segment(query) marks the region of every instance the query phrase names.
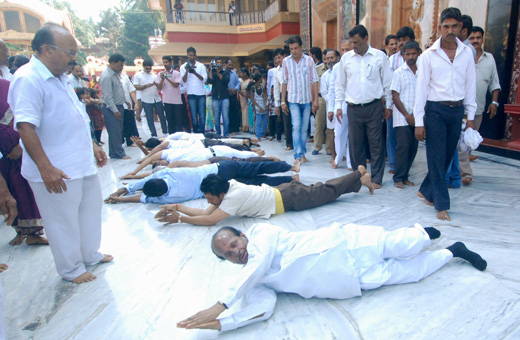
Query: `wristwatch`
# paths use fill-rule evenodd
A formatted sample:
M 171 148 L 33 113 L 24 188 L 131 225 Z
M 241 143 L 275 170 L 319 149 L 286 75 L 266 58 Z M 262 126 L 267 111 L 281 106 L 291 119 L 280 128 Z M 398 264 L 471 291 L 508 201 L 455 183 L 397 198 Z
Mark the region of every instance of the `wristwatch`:
M 495 101 L 493 101 L 490 103 L 496 105 L 497 109 L 499 107 L 499 103 Z

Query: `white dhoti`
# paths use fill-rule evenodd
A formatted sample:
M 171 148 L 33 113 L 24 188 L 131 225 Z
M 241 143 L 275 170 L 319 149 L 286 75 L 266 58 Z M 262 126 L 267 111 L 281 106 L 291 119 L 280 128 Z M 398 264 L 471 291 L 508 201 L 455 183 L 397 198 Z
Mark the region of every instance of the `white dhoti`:
M 85 265 L 99 262 L 104 256 L 99 250 L 101 241 L 102 209 L 102 193 L 98 174 L 66 182 L 67 191 L 60 194 L 49 194 L 43 182 L 29 182 L 34 194 L 45 228 L 46 233 L 58 273 L 66 280 L 70 281 L 86 272 Z
M 213 149 L 215 153 L 215 156 L 220 157 L 227 157 L 232 158 L 234 157 L 244 159 L 252 157 L 256 157 L 259 155 L 251 151 L 241 151 L 231 148 L 227 146 L 219 145 L 216 146 L 212 146 L 211 149 Z
M 335 135 L 335 140 L 334 138 L 336 155 L 335 162 L 338 167 L 346 153 L 347 167 L 352 168 L 349 151 L 350 151 L 348 140 L 348 128 L 349 130 L 347 111 L 348 106 L 347 106 L 346 102 L 342 102 L 342 109 L 343 115 L 341 125 L 337 120 L 336 115 L 334 115 Z

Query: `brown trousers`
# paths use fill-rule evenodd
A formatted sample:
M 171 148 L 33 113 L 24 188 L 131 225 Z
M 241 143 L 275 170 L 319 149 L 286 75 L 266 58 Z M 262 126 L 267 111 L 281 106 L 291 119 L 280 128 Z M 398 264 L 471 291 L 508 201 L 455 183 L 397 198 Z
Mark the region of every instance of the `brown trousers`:
M 359 192 L 362 185 L 360 179 L 360 172 L 357 170 L 350 174 L 329 180 L 324 183 L 320 182 L 308 186 L 296 181 L 282 184 L 276 187 L 280 191 L 285 211 L 300 211 L 323 205 L 334 201 L 342 195 L 346 193 L 355 192 Z

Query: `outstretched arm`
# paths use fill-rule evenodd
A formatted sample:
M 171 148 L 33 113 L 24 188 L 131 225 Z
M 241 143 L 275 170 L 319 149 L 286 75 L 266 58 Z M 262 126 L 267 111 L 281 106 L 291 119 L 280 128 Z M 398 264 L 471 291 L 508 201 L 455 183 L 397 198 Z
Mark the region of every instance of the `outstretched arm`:
M 160 154 L 156 154 L 151 157 L 147 158 L 145 158 L 141 164 L 139 164 L 135 170 L 121 177 L 121 179 L 123 179 L 136 178 L 131 176 L 135 175 L 140 171 L 153 162 L 156 161 L 160 160 L 162 155 Z
M 162 210 L 156 215 L 156 219 L 160 222 L 165 223 L 165 225 L 173 223 L 187 223 L 195 225 L 206 226 L 211 226 L 215 225 L 230 215 L 213 205 L 211 205 L 206 210 L 184 207 L 180 206 L 178 211 L 171 211 L 163 212 Z M 178 212 L 184 212 L 194 214 L 191 216 L 183 216 Z

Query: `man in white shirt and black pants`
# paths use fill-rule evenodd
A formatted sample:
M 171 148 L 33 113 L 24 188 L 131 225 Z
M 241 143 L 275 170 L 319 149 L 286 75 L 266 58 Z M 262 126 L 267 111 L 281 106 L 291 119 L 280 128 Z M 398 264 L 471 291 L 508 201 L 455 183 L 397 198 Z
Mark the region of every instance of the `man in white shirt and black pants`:
M 447 212 L 450 207 L 450 199 L 445 178 L 447 170 L 455 153 L 460 135 L 463 116 L 467 115 L 467 127 L 475 128 L 474 119 L 476 108 L 476 75 L 474 58 L 472 51 L 456 38 L 462 26 L 460 9 L 454 8 L 446 8 L 441 14 L 441 23 L 438 28 L 442 36 L 431 47 L 422 54 L 419 60 L 416 94 L 416 99 L 414 107 L 415 123 L 415 134 L 417 139 L 423 141 L 426 137 L 426 145 L 428 168 L 428 172 L 419 190 L 418 195 L 426 200 L 428 204 L 434 205 L 437 212 L 437 218 L 441 220 L 451 220 Z
M 188 97 L 188 103 L 192 118 L 193 132 L 196 133 L 205 133 L 206 109 L 206 94 L 204 85 L 207 80 L 207 72 L 204 65 L 196 60 L 197 57 L 195 48 L 189 47 L 187 50 L 188 61 L 181 66 L 180 70 L 183 82 L 186 86 Z
M 349 143 L 352 168 L 356 168 L 360 165 L 366 166 L 365 136 L 367 137 L 371 156 L 370 162 L 372 179 L 376 189 L 381 188 L 384 174 L 385 158 L 384 140 L 381 126 L 383 118 L 392 116 L 391 106 L 392 100 L 390 90 L 392 75 L 386 55 L 379 50 L 372 48 L 368 43 L 368 33 L 364 25 L 357 25 L 349 33 L 350 41 L 354 49 L 343 55 L 339 63 L 335 86 L 336 114 L 337 119 L 340 124 L 343 117 L 341 106 L 344 101 L 348 102 Z M 383 96 L 385 100 L 385 106 L 381 100 Z

